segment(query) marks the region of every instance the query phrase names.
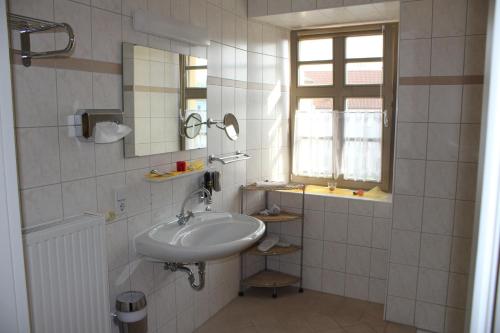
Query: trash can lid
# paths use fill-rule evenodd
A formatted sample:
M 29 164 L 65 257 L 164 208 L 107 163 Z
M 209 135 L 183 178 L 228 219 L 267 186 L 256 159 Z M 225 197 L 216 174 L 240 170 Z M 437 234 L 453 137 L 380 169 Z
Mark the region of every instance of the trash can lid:
M 117 296 L 116 301 L 116 310 L 122 312 L 133 312 L 141 310 L 145 308 L 147 304 L 146 301 L 146 297 L 144 293 L 139 291 L 128 291 L 122 293 Z

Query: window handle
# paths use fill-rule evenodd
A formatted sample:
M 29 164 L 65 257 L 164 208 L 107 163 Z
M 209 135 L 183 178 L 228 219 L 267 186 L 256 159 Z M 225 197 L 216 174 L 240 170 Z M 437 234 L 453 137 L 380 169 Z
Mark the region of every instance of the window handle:
M 385 128 L 388 128 L 389 126 L 389 122 L 387 110 L 385 110 L 381 113 L 383 113 L 383 123 Z

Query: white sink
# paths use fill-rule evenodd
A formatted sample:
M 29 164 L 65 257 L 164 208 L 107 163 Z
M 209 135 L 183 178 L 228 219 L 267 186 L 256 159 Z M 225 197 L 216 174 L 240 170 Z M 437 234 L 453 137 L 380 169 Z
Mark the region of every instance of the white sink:
M 226 257 L 238 253 L 252 245 L 264 234 L 265 226 L 263 222 L 255 218 L 240 214 L 204 212 L 194 214 L 185 225 L 179 225 L 176 218 L 166 222 L 158 224 L 134 237 L 134 243 L 137 252 L 151 260 L 164 262 L 187 263 L 201 262 Z

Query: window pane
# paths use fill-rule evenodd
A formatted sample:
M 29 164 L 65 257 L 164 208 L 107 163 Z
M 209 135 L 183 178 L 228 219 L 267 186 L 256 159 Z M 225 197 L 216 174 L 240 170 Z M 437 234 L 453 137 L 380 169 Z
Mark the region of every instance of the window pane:
M 207 66 L 207 59 L 200 58 L 191 56 L 189 56 L 188 59 L 188 66 Z
M 332 111 L 333 109 L 333 99 L 329 98 L 301 98 L 299 101 L 298 105 L 298 109 L 306 111 L 307 110 L 316 110 L 323 111 L 321 110 Z
M 345 42 L 346 44 L 346 59 L 367 58 L 379 58 L 383 57 L 383 35 L 372 35 L 370 36 L 365 36 L 347 37 Z
M 346 63 L 346 85 L 366 85 L 383 84 L 383 62 L 357 62 L 355 63 Z
M 299 51 L 299 61 L 308 61 L 327 60 L 331 60 L 333 57 L 333 41 L 330 37 L 326 39 L 315 39 L 301 40 L 298 47 Z
M 186 83 L 188 88 L 206 88 L 207 84 L 207 70 L 205 69 L 197 69 L 195 70 L 188 70 L 186 71 L 187 75 L 187 81 Z
M 317 64 L 315 65 L 300 65 L 299 68 L 298 78 L 299 86 L 312 86 L 333 85 L 333 64 Z

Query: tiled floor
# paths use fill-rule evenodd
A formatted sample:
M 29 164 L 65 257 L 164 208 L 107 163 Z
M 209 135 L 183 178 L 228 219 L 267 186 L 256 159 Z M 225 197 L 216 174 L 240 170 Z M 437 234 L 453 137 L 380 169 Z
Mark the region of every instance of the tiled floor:
M 296 289 L 289 289 L 280 289 L 278 299 L 272 299 L 270 290 L 254 289 L 247 292 L 244 297 L 239 297 L 234 300 L 195 332 L 200 333 L 283 333 L 287 332 L 298 333 L 415 333 L 415 329 L 409 327 L 383 321 L 383 305 L 307 290 L 302 294 L 297 293 Z

